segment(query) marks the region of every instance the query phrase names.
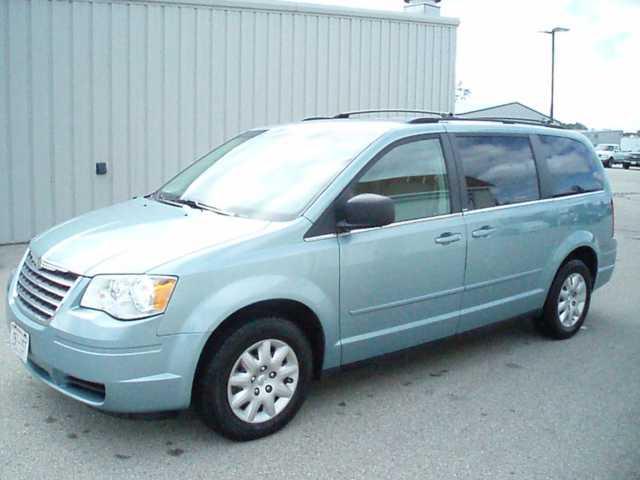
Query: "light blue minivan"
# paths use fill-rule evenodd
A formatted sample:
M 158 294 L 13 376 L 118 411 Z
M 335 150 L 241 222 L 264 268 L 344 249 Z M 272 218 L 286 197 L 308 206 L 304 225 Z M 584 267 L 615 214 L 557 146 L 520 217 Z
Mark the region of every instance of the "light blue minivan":
M 311 380 L 325 371 L 514 317 L 531 316 L 542 332 L 559 340 L 576 334 L 587 315 L 592 291 L 611 279 L 616 256 L 612 194 L 595 151 L 583 136 L 566 130 L 497 119 L 476 121 L 428 116 L 401 121 L 352 119 L 351 114 L 247 131 L 204 156 L 152 194 L 77 217 L 34 238 L 8 285 L 8 320 L 12 347 L 32 374 L 63 394 L 100 409 L 125 413 L 184 409 L 193 404 L 208 425 L 229 438 L 248 441 L 282 429 L 301 407 Z

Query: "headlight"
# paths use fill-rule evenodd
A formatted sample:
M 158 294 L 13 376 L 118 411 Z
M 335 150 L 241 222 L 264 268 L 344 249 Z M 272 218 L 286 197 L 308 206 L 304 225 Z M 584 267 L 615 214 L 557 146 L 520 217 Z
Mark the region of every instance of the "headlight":
M 81 301 L 82 307 L 100 310 L 105 312 L 116 318 L 124 320 L 138 319 L 164 313 L 167 307 L 177 281 L 176 277 L 143 275 L 99 275 L 92 279 Z

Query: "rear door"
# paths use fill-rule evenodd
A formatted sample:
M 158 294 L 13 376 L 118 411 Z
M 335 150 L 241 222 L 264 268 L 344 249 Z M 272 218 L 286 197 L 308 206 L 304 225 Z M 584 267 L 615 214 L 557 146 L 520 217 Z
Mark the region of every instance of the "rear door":
M 548 234 L 550 217 L 543 214 L 548 205 L 540 201 L 540 189 L 535 160 L 529 135 L 481 134 L 455 134 L 452 138 L 463 179 L 463 204 L 468 243 L 465 288 L 458 331 L 463 331 L 525 313 L 540 307 L 544 301 L 544 292 L 541 286 L 540 278 L 548 253 Z
M 460 210 L 458 185 L 452 180 L 454 164 L 450 156 L 446 156 L 442 138 L 438 135 L 413 137 L 396 142 L 380 153 L 354 181 L 344 194 L 344 200 L 361 193 L 373 193 L 388 196 L 395 202 L 396 222 L 385 227 L 356 230 L 339 235 L 340 261 L 341 327 L 343 364 L 408 347 L 455 333 L 461 301 L 464 277 L 466 245 L 465 227 Z

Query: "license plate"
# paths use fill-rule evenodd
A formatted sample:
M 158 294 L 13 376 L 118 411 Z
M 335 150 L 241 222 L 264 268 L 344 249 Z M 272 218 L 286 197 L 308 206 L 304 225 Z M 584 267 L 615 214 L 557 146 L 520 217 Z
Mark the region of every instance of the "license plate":
M 29 345 L 30 339 L 29 334 L 20 327 L 15 323 L 11 323 L 10 328 L 10 347 L 19 358 L 26 364 L 29 350 Z

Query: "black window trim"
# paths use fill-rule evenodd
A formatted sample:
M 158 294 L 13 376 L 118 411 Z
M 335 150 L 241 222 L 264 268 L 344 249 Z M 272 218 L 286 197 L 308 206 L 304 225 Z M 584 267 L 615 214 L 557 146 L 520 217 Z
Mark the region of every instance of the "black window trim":
M 473 212 L 485 211 L 492 209 L 513 207 L 525 204 L 537 202 L 546 198 L 543 194 L 543 179 L 541 178 L 540 165 L 543 161 L 539 160 L 538 154 L 542 150 L 536 150 L 532 137 L 531 133 L 515 132 L 480 131 L 475 132 L 466 131 L 457 133 L 449 133 L 451 145 L 455 159 L 457 170 L 459 173 L 458 178 L 461 195 L 460 201 L 462 206 L 462 210 L 465 214 Z M 536 177 L 538 189 L 538 197 L 537 199 L 503 205 L 496 205 L 488 207 L 474 209 L 470 208 L 467 188 L 461 156 L 457 144 L 457 138 L 462 138 L 465 137 L 518 137 L 527 139 L 530 147 L 536 173 Z
M 439 139 L 443 155 L 449 188 L 450 212 L 446 214 L 429 217 L 422 217 L 410 220 L 395 222 L 383 228 L 393 227 L 457 215 L 461 213 L 461 195 L 458 171 L 451 144 L 445 131 L 438 133 L 425 133 L 413 134 L 394 141 L 384 147 L 369 160 L 358 172 L 318 218 L 304 236 L 304 240 L 337 235 L 337 209 L 347 198 L 354 185 L 376 162 L 390 151 L 398 146 L 419 141 L 433 139 Z M 353 230 L 356 232 L 361 230 Z

